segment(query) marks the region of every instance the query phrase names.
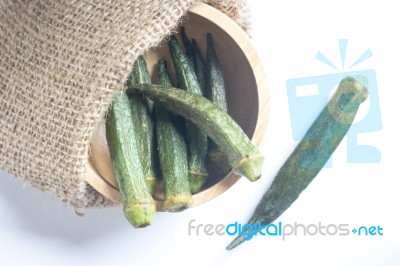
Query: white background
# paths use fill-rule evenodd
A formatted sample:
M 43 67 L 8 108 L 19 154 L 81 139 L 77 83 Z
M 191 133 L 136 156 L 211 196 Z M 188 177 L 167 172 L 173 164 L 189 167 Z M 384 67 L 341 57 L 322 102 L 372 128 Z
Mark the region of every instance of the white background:
M 146 264 L 201 265 L 400 265 L 400 221 L 398 213 L 400 200 L 399 142 L 400 58 L 400 4 L 397 0 L 367 1 L 336 0 L 332 1 L 307 0 L 267 1 L 249 0 L 253 18 L 253 41 L 265 67 L 271 96 L 270 121 L 262 150 L 266 157 L 262 179 L 252 184 L 243 178 L 231 189 L 213 201 L 178 214 L 159 213 L 153 225 L 145 229 L 135 230 L 125 220 L 120 208 L 87 210 L 84 217 L 75 216 L 73 210 L 46 193 L 37 191 L 4 173 L 0 173 L 0 265 L 142 265 Z M 224 247 L 232 240 L 232 236 L 188 236 L 188 222 L 196 218 L 196 223 L 227 224 L 234 222 L 245 223 L 277 171 L 296 143 L 292 138 L 286 91 L 286 79 L 334 73 L 336 72 L 313 58 L 319 49 L 336 64 L 341 65 L 337 39 L 348 39 L 348 56 L 354 59 L 370 47 L 374 55 L 355 69 L 376 69 L 383 127 L 382 131 L 366 134 L 362 138 L 362 142 L 379 148 L 383 157 L 379 164 L 350 164 L 346 162 L 346 141 L 344 140 L 333 157 L 333 168 L 324 169 L 301 196 L 279 220 L 285 223 L 300 222 L 306 224 L 316 223 L 333 224 L 347 223 L 351 226 L 383 226 L 383 236 L 337 236 L 291 237 L 284 241 L 278 238 L 266 237 L 257 237 L 228 252 Z

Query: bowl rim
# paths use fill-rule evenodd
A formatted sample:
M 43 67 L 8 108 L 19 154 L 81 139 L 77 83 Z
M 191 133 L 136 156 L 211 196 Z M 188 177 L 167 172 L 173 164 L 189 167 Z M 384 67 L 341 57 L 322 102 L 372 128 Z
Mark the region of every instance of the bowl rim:
M 226 15 L 220 11 L 204 3 L 199 3 L 192 6 L 188 9 L 188 14 L 192 13 L 203 18 L 211 21 L 228 34 L 239 47 L 248 61 L 252 69 L 257 87 L 258 109 L 257 122 L 251 140 L 258 148 L 261 145 L 263 140 L 269 119 L 268 115 L 269 109 L 269 95 L 267 86 L 265 73 L 259 57 L 248 35 L 239 25 Z M 121 203 L 121 196 L 118 190 L 98 173 L 90 159 L 89 159 L 86 165 L 85 181 L 89 184 L 98 192 L 115 203 Z M 193 202 L 192 207 L 205 203 L 211 200 L 225 192 L 239 180 L 241 176 L 235 174 L 231 171 L 229 174 L 222 178 L 219 182 L 208 188 L 200 192 L 193 195 Z M 157 211 L 163 211 L 163 201 L 156 200 L 157 207 Z

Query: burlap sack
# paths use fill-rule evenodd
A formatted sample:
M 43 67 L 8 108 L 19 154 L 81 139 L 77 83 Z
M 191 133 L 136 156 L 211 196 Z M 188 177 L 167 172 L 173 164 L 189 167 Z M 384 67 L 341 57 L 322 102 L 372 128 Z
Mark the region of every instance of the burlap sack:
M 134 60 L 148 49 L 160 43 L 174 28 L 190 6 L 201 1 L 195 0 L 105 0 L 91 1 L 69 0 L 0 0 L 0 168 L 41 190 L 50 192 L 63 201 L 75 208 L 113 205 L 84 181 L 85 166 L 87 162 L 91 138 L 98 123 L 105 114 L 112 100 L 112 96 L 115 91 L 121 90 Z M 221 10 L 235 20 L 246 30 L 248 29 L 248 14 L 244 0 L 213 0 L 208 3 Z

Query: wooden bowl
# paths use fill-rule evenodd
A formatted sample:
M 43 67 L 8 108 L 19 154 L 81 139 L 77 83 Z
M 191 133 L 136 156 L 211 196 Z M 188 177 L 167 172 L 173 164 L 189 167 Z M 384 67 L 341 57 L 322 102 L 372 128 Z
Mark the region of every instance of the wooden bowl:
M 266 129 L 268 118 L 269 98 L 263 68 L 247 34 L 231 19 L 219 11 L 205 4 L 198 4 L 189 8 L 188 17 L 180 24 L 186 28 L 187 37 L 196 39 L 204 57 L 206 49 L 206 35 L 209 31 L 213 37 L 215 46 L 225 79 L 228 105 L 228 112 L 258 147 L 261 143 Z M 96 132 L 91 147 L 91 157 L 87 166 L 86 181 L 100 193 L 115 202 L 120 202 L 121 199 L 114 176 L 109 153 L 105 136 L 105 125 L 103 120 Z M 193 196 L 193 206 L 204 203 L 220 195 L 232 186 L 240 177 L 231 172 L 226 176 L 218 176 L 215 171 L 211 170 L 209 179 L 203 190 Z M 167 58 L 169 70 L 173 71 L 167 45 L 164 43 L 144 54 L 150 73 L 154 73 L 158 58 Z M 157 201 L 157 210 L 162 211 L 162 199 Z M 156 195 L 162 198 L 162 192 L 160 188 Z

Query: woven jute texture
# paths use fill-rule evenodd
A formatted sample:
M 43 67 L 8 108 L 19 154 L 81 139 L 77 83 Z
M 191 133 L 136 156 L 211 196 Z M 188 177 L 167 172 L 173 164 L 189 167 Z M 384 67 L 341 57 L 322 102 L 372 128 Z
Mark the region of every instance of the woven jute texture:
M 111 104 L 113 93 L 124 88 L 124 83 L 135 59 L 150 48 L 159 44 L 174 28 L 190 6 L 201 1 L 195 0 L 102 0 L 94 1 L 64 0 L 0 0 L 0 169 L 5 171 L 43 191 L 48 191 L 71 206 L 79 208 L 109 206 L 114 204 L 98 193 L 84 181 L 85 167 L 88 161 L 90 142 L 95 129 Z M 239 0 L 216 0 L 208 2 L 235 20 L 243 29 L 248 30 L 248 15 L 245 1 Z

